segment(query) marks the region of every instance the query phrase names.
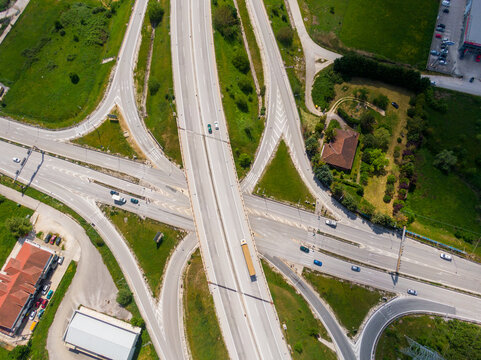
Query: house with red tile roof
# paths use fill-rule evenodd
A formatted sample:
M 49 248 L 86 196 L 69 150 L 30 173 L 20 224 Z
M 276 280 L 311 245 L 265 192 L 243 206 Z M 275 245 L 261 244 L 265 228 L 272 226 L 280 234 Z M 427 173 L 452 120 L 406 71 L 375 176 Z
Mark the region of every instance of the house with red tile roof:
M 54 257 L 52 253 L 31 242 L 25 241 L 15 258 L 12 257 L 8 260 L 0 274 L 0 331 L 10 336 L 14 335 L 32 304 L 36 294 L 40 290 L 41 282 L 45 277 L 50 267 L 51 259 Z
M 359 135 L 357 132 L 350 130 L 346 130 L 336 129 L 336 135 L 334 140 L 324 145 L 321 155 L 322 160 L 326 163 L 342 170 L 351 170 L 357 147 Z

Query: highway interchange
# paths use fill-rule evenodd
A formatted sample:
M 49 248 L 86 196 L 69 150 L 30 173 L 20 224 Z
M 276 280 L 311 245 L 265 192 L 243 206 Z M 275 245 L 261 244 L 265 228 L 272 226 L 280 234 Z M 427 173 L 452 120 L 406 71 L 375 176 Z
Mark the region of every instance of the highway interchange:
M 315 181 L 304 148 L 296 106 L 275 40 L 262 2 L 249 0 L 247 4 L 268 71 L 268 114 L 265 133 L 251 171 L 240 186 L 235 171 L 222 106 L 215 63 L 209 1 L 172 1 L 171 14 L 172 55 L 180 137 L 185 169 L 181 170 L 166 159 L 141 120 L 135 104 L 132 70 L 140 40 L 140 31 L 148 1 L 137 0 L 111 81 L 104 98 L 97 110 L 78 126 L 59 131 L 49 131 L 0 118 L 1 137 L 17 144 L 0 141 L 3 156 L 0 160 L 0 171 L 12 177 L 19 166 L 11 161 L 12 156 L 23 157 L 27 150 L 16 144 L 34 146 L 48 153 L 34 152 L 19 176 L 19 180 L 62 201 L 92 223 L 111 249 L 129 282 L 159 356 L 164 359 L 188 358 L 182 320 L 181 275 L 190 254 L 199 243 L 222 331 L 231 359 L 277 359 L 290 357 L 256 253 L 264 254 L 305 296 L 330 333 L 340 358 L 369 358 L 379 333 L 390 319 L 408 312 L 430 312 L 481 322 L 481 299 L 430 284 L 435 283 L 474 294 L 481 294 L 478 265 L 457 257 L 450 263 L 440 260 L 438 250 L 411 240 L 405 242 L 399 278 L 394 281 L 391 272 L 395 269 L 401 236 L 374 227 L 360 219 L 349 217 Z M 130 250 L 118 232 L 99 209 L 98 203 L 113 204 L 108 190 L 113 187 L 141 199 L 139 206 L 128 203 L 122 206 L 127 210 L 191 231 L 174 253 L 168 266 L 160 300 L 156 303 Z M 325 273 L 402 294 L 399 298 L 381 307 L 369 320 L 355 343 L 349 340 L 334 319 L 321 309 L 322 301 L 306 287 L 301 287 L 292 272 L 280 259 L 311 268 L 315 256 L 323 259 Z M 249 195 L 260 176 L 281 137 L 285 139 L 297 168 L 310 189 L 341 221 L 336 230 L 326 226 L 323 219 L 299 209 Z M 122 111 L 134 139 L 150 161 L 147 165 L 72 145 L 67 141 L 82 136 L 100 125 L 114 104 Z M 251 283 L 240 246 L 240 239 L 247 239 L 256 270 L 257 280 Z M 76 161 L 115 171 L 113 175 L 80 165 Z M 218 120 L 220 131 L 208 135 L 207 124 Z M 348 258 L 362 265 L 362 272 L 353 274 Z M 405 297 L 407 288 L 417 288 L 419 299 Z M 301 242 L 313 250 L 308 256 L 298 250 Z M 55 153 L 66 159 L 48 155 Z

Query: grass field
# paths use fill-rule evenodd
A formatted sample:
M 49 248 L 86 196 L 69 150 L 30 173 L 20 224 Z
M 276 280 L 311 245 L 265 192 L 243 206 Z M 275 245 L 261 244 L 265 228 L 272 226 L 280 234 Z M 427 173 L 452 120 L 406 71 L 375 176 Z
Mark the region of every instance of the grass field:
M 137 92 L 137 105 L 140 110 L 140 101 L 142 98 L 145 82 L 145 78 L 147 67 L 147 63 L 150 47 L 151 42 L 152 28 L 148 16 L 144 17 L 144 21 L 141 32 L 141 42 L 139 50 L 137 62 L 134 71 L 134 79 Z
M 389 0 L 300 0 L 299 3 L 303 18 L 307 18 L 306 27 L 313 40 L 319 44 L 341 52 L 350 48 L 369 52 L 396 61 L 413 65 L 424 68 L 426 63 L 436 19 L 439 1 L 435 0 L 407 0 L 403 1 Z
M 347 329 L 348 335 L 352 337 L 357 334 L 359 328 L 370 309 L 380 302 L 382 297 L 388 295 L 381 291 L 359 285 L 346 281 L 334 278 L 317 272 L 304 269 L 303 275 L 319 294 L 330 306 L 343 326 Z
M 481 359 L 481 326 L 455 320 L 447 321 L 440 317 L 424 316 L 407 316 L 399 319 L 392 323 L 383 333 L 380 338 L 376 351 L 376 359 L 393 360 L 407 360 L 412 358 L 401 353 L 400 349 L 409 348 L 405 335 L 424 346 L 426 346 L 435 351 L 446 360 Z
M 94 11 L 95 8 L 104 9 L 99 1 L 91 0 L 84 0 L 80 3 L 61 2 L 53 0 L 38 0 L 30 2 L 19 20 L 0 46 L 0 81 L 10 87 L 0 107 L 0 113 L 28 122 L 51 128 L 58 128 L 71 125 L 81 120 L 95 108 L 102 97 L 110 71 L 115 62 L 101 64 L 102 59 L 117 55 L 126 27 L 131 9 L 131 0 L 121 0 L 105 10 Z M 78 84 L 72 79 L 72 74 L 78 75 Z
M 255 93 L 255 88 L 251 72 L 250 70 L 244 74 L 235 67 L 232 60 L 239 54 L 247 58 L 247 54 L 240 33 L 232 40 L 226 40 L 219 31 L 214 31 L 214 39 L 217 67 L 221 90 L 223 96 L 222 101 L 237 172 L 240 179 L 247 173 L 249 167 L 242 167 L 240 164 L 240 155 L 245 154 L 253 161 L 264 127 L 264 121 L 258 117 L 258 99 Z M 219 0 L 212 7 L 213 14 L 220 7 L 226 5 L 234 6 L 233 0 Z M 242 91 L 240 87 L 240 81 L 244 81 L 251 86 L 251 91 Z M 242 109 L 237 103 L 242 102 L 246 104 L 247 109 Z
M 73 140 L 73 142 L 81 145 L 85 145 L 105 151 L 114 154 L 125 156 L 131 158 L 142 158 L 144 157 L 134 150 L 123 134 L 123 130 L 119 122 L 113 122 L 106 120 L 103 124 L 88 134 L 80 138 Z
M 223 359 L 228 359 L 228 354 L 223 339 L 215 311 L 213 299 L 209 291 L 207 280 L 205 275 L 199 250 L 197 250 L 192 256 L 189 262 L 184 280 L 184 298 L 185 326 L 188 342 L 193 359 L 198 360 Z
M 296 205 L 298 204 L 311 210 L 315 208 L 315 200 L 295 168 L 290 156 L 285 142 L 282 140 L 275 155 L 255 189 L 255 193 L 262 196 L 271 197 L 278 200 L 288 202 Z
M 14 202 L 0 195 L 0 268 L 4 264 L 7 258 L 18 240 L 10 233 L 5 224 L 6 220 L 10 218 L 17 217 L 23 217 L 30 216 L 34 213 L 32 210 L 22 206 L 19 206 Z
M 153 47 L 151 67 L 150 71 L 149 84 L 155 82 L 159 85 L 158 91 L 154 92 L 148 90 L 146 107 L 147 113 L 145 120 L 146 125 L 160 144 L 166 155 L 180 165 L 182 164 L 179 139 L 178 135 L 176 118 L 174 116 L 175 111 L 172 67 L 170 45 L 170 31 L 169 16 L 170 0 L 159 0 L 165 12 L 162 22 L 156 27 Z
M 106 213 L 127 241 L 137 258 L 142 268 L 143 272 L 152 291 L 155 297 L 159 293 L 161 282 L 163 272 L 168 258 L 180 239 L 183 237 L 184 233 L 169 226 L 150 219 L 141 220 L 136 214 L 114 208 L 106 208 Z M 165 236 L 162 242 L 159 246 L 154 242 L 154 238 L 157 232 L 162 232 Z
M 286 282 L 280 274 L 272 270 L 266 262 L 262 259 L 262 264 L 268 284 L 281 324 L 286 324 L 287 330 L 285 333 L 287 342 L 293 349 L 292 355 L 294 359 L 336 359 L 336 355 L 316 338 L 317 335 L 327 340 L 330 340 L 327 332 L 320 321 L 314 317 L 308 305 L 301 295 L 298 294 L 293 287 Z

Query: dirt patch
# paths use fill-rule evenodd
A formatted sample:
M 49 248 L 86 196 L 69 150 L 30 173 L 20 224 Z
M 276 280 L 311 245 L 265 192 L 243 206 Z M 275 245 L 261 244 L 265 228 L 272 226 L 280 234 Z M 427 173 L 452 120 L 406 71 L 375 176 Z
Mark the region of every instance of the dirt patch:
M 139 160 L 140 159 L 145 161 L 146 157 L 142 150 L 135 140 L 131 135 L 130 131 L 126 122 L 122 114 L 117 107 L 116 105 L 111 113 L 115 114 L 118 118 L 119 122 L 119 124 L 123 132 L 125 139 L 138 155 Z

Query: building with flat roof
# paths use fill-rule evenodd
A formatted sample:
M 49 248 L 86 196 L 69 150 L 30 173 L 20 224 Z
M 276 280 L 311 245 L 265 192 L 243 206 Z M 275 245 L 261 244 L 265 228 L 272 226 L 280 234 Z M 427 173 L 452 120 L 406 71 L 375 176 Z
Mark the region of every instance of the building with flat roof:
M 344 170 L 351 170 L 357 147 L 359 135 L 356 131 L 336 129 L 336 136 L 331 142 L 324 144 L 321 155 L 322 160 L 326 163 L 337 168 Z
M 481 54 L 481 0 L 469 0 L 467 4 L 464 16 L 464 24 L 460 44 L 460 51 L 462 55 L 467 54 L 465 53 L 470 52 L 476 54 Z
M 137 341 L 141 331 L 140 327 L 135 327 L 125 322 L 87 308 L 82 306 L 72 315 L 63 338 L 66 345 L 70 348 L 100 359 L 125 360 L 131 360 L 134 354 Z
M 52 252 L 42 248 L 38 245 L 27 241 L 25 241 L 17 255 L 9 259 L 0 273 L 0 331 L 11 336 L 15 334 L 22 320 L 30 308 L 37 293 L 40 289 L 42 280 L 46 277 L 53 256 Z

